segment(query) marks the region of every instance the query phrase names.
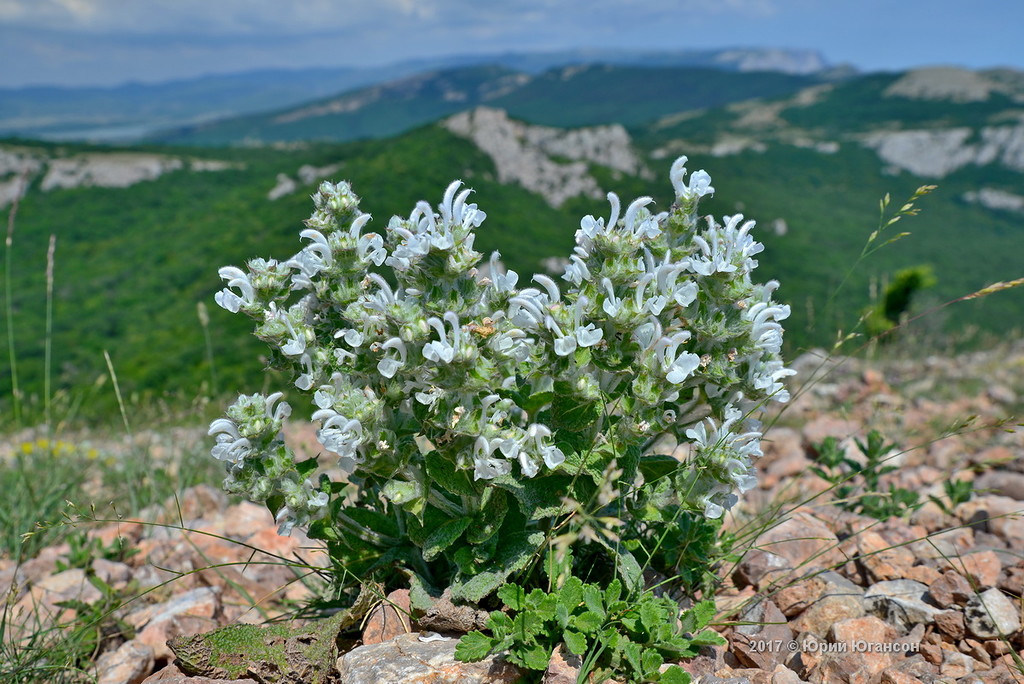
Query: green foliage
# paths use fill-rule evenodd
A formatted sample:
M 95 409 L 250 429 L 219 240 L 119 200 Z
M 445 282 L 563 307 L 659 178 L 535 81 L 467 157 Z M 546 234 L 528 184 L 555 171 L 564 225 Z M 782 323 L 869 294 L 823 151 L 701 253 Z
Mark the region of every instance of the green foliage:
M 123 537 L 117 537 L 105 546 L 98 537 L 90 537 L 83 531 L 78 530 L 68 535 L 66 540 L 69 545 L 69 550 L 66 555 L 67 561 L 57 559 L 56 566 L 59 573 L 72 568 L 88 569 L 96 558 L 122 563 L 138 553 L 140 549 L 129 546 L 127 540 Z
M 931 266 L 918 266 L 898 271 L 886 287 L 882 297 L 876 306 L 870 309 L 865 319 L 865 334 L 871 339 L 888 332 L 900 324 L 910 308 L 911 300 L 917 292 L 936 285 L 937 281 Z
M 60 541 L 67 530 L 53 524 L 60 520 L 67 500 L 79 496 L 87 480 L 90 467 L 89 453 L 83 453 L 69 443 L 42 439 L 31 442 L 26 442 L 16 446 L 14 461 L 0 463 L 0 488 L 4 491 L 18 494 L 5 497 L 0 504 L 0 553 L 11 558 L 33 558 L 41 548 Z
M 948 515 L 952 515 L 954 510 L 961 504 L 970 500 L 973 494 L 973 482 L 969 480 L 957 479 L 950 478 L 943 481 L 943 486 L 945 498 L 929 495 L 929 499 L 937 505 Z
M 890 484 L 887 492 L 881 489 L 881 477 L 898 469 L 895 465 L 886 465 L 893 457 L 895 445 L 887 443 L 880 432 L 871 430 L 866 441 L 854 440 L 864 459 L 863 464 L 849 456 L 835 437 L 829 437 L 813 447 L 816 464 L 810 470 L 833 485 L 834 503 L 841 508 L 885 521 L 891 517 L 907 515 L 922 504 L 918 493 Z
M 83 673 L 94 669 L 96 658 L 113 643 L 134 638 L 134 629 L 119 616 L 119 610 L 138 589 L 133 583 L 117 591 L 96 575 L 92 568 L 86 567 L 86 580 L 99 591 L 100 598 L 90 603 L 75 599 L 58 602 L 57 606 L 75 611 L 72 619 L 66 623 L 24 633 L 10 620 L 12 603 L 8 601 L 0 612 L 0 681 L 22 684 L 43 681 L 59 683 L 82 681 Z
M 506 609 L 492 612 L 488 622 L 490 633 L 472 632 L 461 638 L 455 652 L 456 659 L 467 662 L 480 661 L 492 653 L 504 653 L 508 660 L 526 669 L 543 671 L 547 668 L 553 650 L 561 643 L 569 653 L 582 657 L 585 673 L 591 672 L 600 680 L 609 677 L 628 682 L 662 682 L 668 684 L 685 684 L 691 678 L 676 664 L 661 672 L 664 663 L 695 656 L 702 645 L 724 645 L 725 639 L 707 628 L 716 611 L 711 601 L 700 602 L 688 611 L 682 611 L 674 601 L 666 597 L 657 597 L 650 591 L 623 594 L 623 585 L 616 579 L 605 585 L 585 583 L 576 576 L 569 576 L 556 591 L 546 592 L 538 588 L 528 592 L 517 584 L 506 584 L 497 593 Z

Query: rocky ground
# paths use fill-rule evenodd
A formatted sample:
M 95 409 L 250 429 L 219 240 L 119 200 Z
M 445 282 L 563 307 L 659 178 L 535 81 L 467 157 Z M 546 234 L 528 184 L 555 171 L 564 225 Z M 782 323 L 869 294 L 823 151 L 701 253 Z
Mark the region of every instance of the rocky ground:
M 683 666 L 701 684 L 795 684 L 799 682 L 855 682 L 892 684 L 1024 682 L 1024 633 L 1020 616 L 1024 586 L 1024 432 L 1004 420 L 1024 409 L 1024 346 L 951 359 L 931 358 L 902 362 L 847 361 L 823 367 L 811 354 L 795 361 L 804 379 L 831 370 L 806 391 L 799 391 L 768 433 L 757 490 L 748 493 L 729 521 L 743 556 L 721 568 L 717 600 L 726 647 L 709 649 Z M 300 533 L 280 538 L 266 509 L 247 503 L 231 505 L 220 491 L 202 486 L 141 516 L 161 524 L 94 525 L 89 533 L 106 543 L 124 536 L 138 552 L 121 561 L 93 557 L 87 565 L 111 587 L 134 596 L 116 612 L 132 639 L 116 635 L 107 640 L 91 674 L 104 684 L 149 682 L 203 684 L 225 680 L 184 676 L 174 663 L 166 640 L 237 622 L 257 623 L 286 613 L 316 592 L 316 577 L 294 567 L 300 562 L 312 569 L 327 562 L 322 552 Z M 470 667 L 453 661 L 455 638 L 419 630 L 394 608 L 381 603 L 365 624 L 363 638 L 338 660 L 343 682 L 514 682 L 521 673 L 498 657 Z M 8 598 L 8 641 L 43 626 L 72 621 L 76 605 L 80 611 L 105 599 L 81 566 L 64 569 L 74 550 L 68 544 L 49 548 L 21 565 L 0 558 L 0 588 Z M 810 471 L 818 444 L 829 435 L 838 438 L 852 459 L 862 458 L 853 441 L 875 428 L 905 450 L 890 461 L 899 467 L 881 478 L 883 491 L 891 484 L 919 493 L 926 504 L 884 522 L 845 510 L 825 481 Z M 950 505 L 943 484 L 951 480 L 970 480 L 974 488 L 969 500 Z M 544 682 L 575 682 L 572 664 L 558 657 Z M 947 428 L 976 417 L 953 435 Z M 390 598 L 399 606 L 407 602 L 399 591 Z

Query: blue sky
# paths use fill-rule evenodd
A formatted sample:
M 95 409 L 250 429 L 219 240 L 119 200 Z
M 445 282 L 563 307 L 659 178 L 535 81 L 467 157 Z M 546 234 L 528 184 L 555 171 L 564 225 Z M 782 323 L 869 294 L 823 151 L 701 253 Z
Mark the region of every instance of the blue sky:
M 978 68 L 1004 65 L 1024 70 L 1024 2 L 1013 0 L 661 0 L 0 0 L 0 87 L 33 84 L 110 85 L 132 80 L 147 82 L 268 67 L 345 66 L 377 65 L 413 58 L 458 54 L 590 47 L 679 50 L 736 47 L 786 47 L 819 50 L 830 63 L 850 63 L 863 70 L 894 70 L 930 64 L 949 64 Z

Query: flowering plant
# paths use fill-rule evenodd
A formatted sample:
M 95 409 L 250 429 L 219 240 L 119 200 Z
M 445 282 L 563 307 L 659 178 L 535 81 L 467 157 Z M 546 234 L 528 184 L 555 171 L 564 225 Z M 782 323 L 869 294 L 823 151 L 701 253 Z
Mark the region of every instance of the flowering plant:
M 295 388 L 310 397 L 319 443 L 336 458 L 346 482 L 313 479 L 318 461 L 296 462 L 280 433 L 291 410 L 281 394 L 242 396 L 209 429 L 217 440 L 212 455 L 227 465 L 226 490 L 268 505 L 285 535 L 295 526 L 309 526 L 310 536 L 325 540 L 338 570 L 360 576 L 398 568 L 417 588 L 450 586 L 455 600 L 479 601 L 573 532 L 592 555 L 604 556 L 629 592 L 642 588 L 641 566 L 684 512 L 718 518 L 754 481 L 751 461 L 759 455 L 760 426 L 755 416 L 767 400 L 785 401 L 781 324 L 790 309 L 771 300 L 778 283 L 754 284 L 750 276 L 761 248 L 741 215 L 698 220 L 698 201 L 715 190 L 704 170 L 687 176 L 684 156 L 670 167 L 676 201 L 668 212 L 652 213 L 650 197 L 637 198 L 624 210 L 611 192 L 609 219 L 584 217 L 561 283 L 541 274 L 533 276 L 535 287 L 518 288 L 518 274 L 503 269 L 493 253 L 486 278 L 476 268 L 483 255 L 473 250 L 474 230 L 487 218 L 458 180 L 449 185 L 437 210 L 421 201 L 408 218 L 392 217 L 383 234 L 363 231 L 370 219 L 347 183 L 324 182 L 313 197 L 315 209 L 301 233 L 308 244 L 288 261 L 253 259 L 247 269 L 221 268 L 227 287 L 216 295 L 218 305 L 256 320 L 255 334 L 270 346 L 274 365 L 291 370 Z M 692 446 L 685 460 L 649 453 L 657 437 L 667 433 Z M 594 531 L 594 519 L 618 529 Z

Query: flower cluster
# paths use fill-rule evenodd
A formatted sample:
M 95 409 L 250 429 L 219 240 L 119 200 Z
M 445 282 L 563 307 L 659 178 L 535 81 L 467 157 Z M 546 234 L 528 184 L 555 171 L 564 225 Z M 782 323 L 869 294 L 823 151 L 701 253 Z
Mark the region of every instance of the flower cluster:
M 393 217 L 382 234 L 365 231 L 370 221 L 347 183 L 323 183 L 314 197 L 315 210 L 301 234 L 306 246 L 288 261 L 253 259 L 246 270 L 227 266 L 219 272 L 228 285 L 215 299 L 227 311 L 245 313 L 256 321 L 256 335 L 271 347 L 275 364 L 291 371 L 295 388 L 308 395 L 319 441 L 355 484 L 368 477 L 396 484 L 383 493 L 412 511 L 432 498 L 422 453 L 436 451 L 477 482 L 522 478 L 567 468 L 566 457 L 579 441 L 567 440 L 552 404 L 598 407 L 573 429 L 597 442 L 646 443 L 665 431 L 695 446 L 682 503 L 717 518 L 750 483 L 761 432 L 753 414 L 769 400 L 786 401 L 782 379 L 792 373 L 781 362 L 782 326 L 790 310 L 770 299 L 777 284 L 755 285 L 749 277 L 761 248 L 741 215 L 700 221 L 697 214 L 699 200 L 715 191 L 704 170 L 687 176 L 684 156 L 670 169 L 676 200 L 668 212 L 652 213 L 653 199 L 643 196 L 624 208 L 611 192 L 609 218 L 584 217 L 576 234 L 576 246 L 560 281 L 535 274 L 530 287 L 518 289 L 519 275 L 502 269 L 494 253 L 488 277 L 480 277 L 473 232 L 486 218 L 459 181 L 449 184 L 437 209 L 420 201 L 408 218 Z M 229 467 L 228 487 L 260 501 L 276 500 L 282 531 L 324 515 L 329 491 L 303 478 L 278 433 L 290 409 L 277 394 L 242 396 L 210 430 L 218 438 L 212 454 Z

